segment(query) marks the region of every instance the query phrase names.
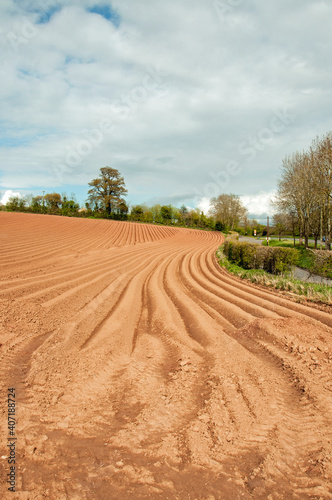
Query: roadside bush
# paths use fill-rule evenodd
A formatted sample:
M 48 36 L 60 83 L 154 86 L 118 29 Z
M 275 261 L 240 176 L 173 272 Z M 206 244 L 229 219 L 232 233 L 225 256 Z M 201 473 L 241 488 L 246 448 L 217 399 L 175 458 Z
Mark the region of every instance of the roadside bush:
M 261 269 L 253 269 L 247 270 L 232 263 L 226 258 L 223 251 L 223 247 L 221 247 L 217 253 L 218 263 L 229 272 L 243 279 L 249 280 L 254 283 L 271 287 L 281 290 L 289 291 L 293 294 L 298 294 L 299 296 L 303 296 L 308 300 L 329 304 L 332 305 L 332 288 L 325 284 L 305 282 L 288 277 L 282 276 L 274 276 Z
M 290 270 L 292 266 L 296 265 L 298 258 L 298 251 L 294 249 L 277 247 L 271 248 L 245 242 L 238 242 L 230 240 L 226 240 L 223 247 L 223 251 L 230 262 L 244 269 L 263 269 L 272 274 L 281 274 Z
M 265 254 L 264 258 L 263 267 L 264 270 L 272 274 L 282 274 L 288 271 L 297 264 L 299 255 L 297 250 L 292 248 L 272 247 L 264 247 Z
M 324 277 L 332 278 L 332 252 L 325 250 L 317 250 L 313 251 L 309 251 L 314 254 L 314 262 L 312 266 L 311 271 L 313 274 L 317 274 Z
M 260 252 L 259 245 L 256 245 L 245 242 L 239 242 L 232 240 L 227 240 L 224 244 L 224 252 L 228 259 L 233 263 L 245 269 L 257 269 L 261 267 L 263 261 L 262 258 L 262 252 Z

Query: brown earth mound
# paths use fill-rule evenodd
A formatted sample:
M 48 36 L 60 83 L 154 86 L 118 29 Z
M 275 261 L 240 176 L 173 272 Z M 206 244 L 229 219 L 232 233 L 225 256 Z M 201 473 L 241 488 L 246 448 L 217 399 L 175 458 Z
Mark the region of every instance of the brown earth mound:
M 219 233 L 109 221 L 87 220 L 0 212 L 1 236 L 0 340 L 1 400 L 1 499 L 189 499 L 196 500 L 231 499 L 332 499 L 332 317 L 329 313 L 290 301 L 283 297 L 233 279 L 220 269 L 213 255 L 223 239 Z M 6 395 L 9 386 L 16 390 L 16 493 L 8 492 L 7 406 Z

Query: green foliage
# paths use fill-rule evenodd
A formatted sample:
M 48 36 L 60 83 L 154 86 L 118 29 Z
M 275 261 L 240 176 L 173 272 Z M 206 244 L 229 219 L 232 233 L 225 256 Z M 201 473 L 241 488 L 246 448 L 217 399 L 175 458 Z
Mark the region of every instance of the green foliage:
M 100 208 L 106 212 L 108 218 L 112 218 L 111 215 L 119 212 L 119 206 L 124 203 L 123 195 L 126 195 L 127 191 L 124 180 L 119 171 L 108 167 L 100 168 L 100 173 L 98 178 L 92 180 L 89 184 L 91 188 L 88 192 L 90 202 L 95 204 L 96 207 Z
M 332 278 L 332 255 L 331 251 L 327 251 L 323 250 L 322 251 L 316 250 L 315 252 L 307 249 L 307 253 L 308 253 L 312 259 L 312 263 L 309 271 L 313 274 L 317 274 L 323 277 Z
M 172 219 L 172 209 L 171 205 L 167 205 L 169 206 L 162 206 L 160 210 L 161 218 L 162 216 L 163 221 L 168 222 L 170 222 Z
M 45 205 L 47 206 L 48 212 L 49 213 L 54 214 L 58 213 L 62 203 L 61 195 L 58 193 L 53 192 L 45 195 L 44 198 Z
M 290 292 L 297 295 L 302 296 L 306 299 L 316 302 L 320 302 L 328 304 L 332 304 L 332 287 L 324 284 L 304 282 L 300 280 L 294 279 L 284 275 L 272 275 L 261 269 L 244 269 L 229 261 L 223 252 L 225 246 L 222 246 L 217 253 L 217 257 L 219 260 L 219 264 L 229 272 L 243 279 L 249 280 L 253 283 L 263 285 L 277 289 Z
M 10 198 L 6 204 L 6 210 L 9 211 L 16 211 L 21 212 L 25 211 L 26 202 L 24 198 L 20 198 L 16 196 L 14 196 Z
M 215 226 L 215 230 L 218 231 L 224 232 L 228 232 L 229 228 L 228 226 L 220 221 L 216 221 Z
M 332 256 L 331 251 L 323 250 L 313 250 L 313 244 L 311 248 L 307 248 L 303 245 L 296 245 L 295 248 L 298 252 L 298 260 L 296 264 L 300 268 L 308 270 L 311 274 L 315 274 L 323 277 L 332 278 Z M 270 247 L 287 248 L 294 248 L 293 243 L 289 241 L 280 241 L 271 239 L 269 243 Z M 266 242 L 263 242 L 263 245 L 266 245 Z
M 166 205 L 162 206 L 158 204 L 149 207 L 144 204 L 132 206 L 128 219 L 133 221 L 157 224 L 175 225 L 181 227 L 189 227 L 207 230 L 215 230 L 215 223 L 212 217 L 207 217 L 201 210 L 190 210 L 183 205 L 180 209 L 171 205 Z
M 210 200 L 211 207 L 210 212 L 216 221 L 220 221 L 226 228 L 226 226 L 233 230 L 242 221 L 247 217 L 247 210 L 244 206 L 239 196 L 234 194 L 221 194 L 217 197 L 215 197 Z
M 252 244 L 245 242 L 239 242 L 230 240 L 226 240 L 223 247 L 223 251 L 230 262 L 244 269 L 263 269 L 272 274 L 281 274 L 290 270 L 292 266 L 296 265 L 298 258 L 298 254 L 297 250 L 288 248 L 266 248 L 256 244 Z
M 263 269 L 268 272 L 272 274 L 283 274 L 286 272 L 290 271 L 291 268 L 297 264 L 299 256 L 297 249 L 276 247 L 274 248 L 269 247 L 265 248 L 263 246 L 265 252 L 263 265 Z
M 78 203 L 77 203 L 73 200 L 67 200 L 65 196 L 62 203 L 61 212 L 61 214 L 67 216 L 71 216 L 75 214 L 78 211 L 79 207 Z
M 35 213 L 41 213 L 45 211 L 45 208 L 43 204 L 43 197 L 41 196 L 36 196 L 32 198 L 32 199 L 30 207 L 31 211 Z
M 142 221 L 143 219 L 144 211 L 142 207 L 143 206 L 137 205 L 135 206 L 133 206 L 131 210 L 130 220 L 137 221 Z

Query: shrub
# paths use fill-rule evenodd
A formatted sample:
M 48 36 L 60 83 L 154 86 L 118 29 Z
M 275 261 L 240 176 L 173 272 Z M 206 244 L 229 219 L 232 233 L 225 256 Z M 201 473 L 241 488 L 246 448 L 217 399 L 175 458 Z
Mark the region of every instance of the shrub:
M 230 262 L 245 269 L 263 269 L 272 274 L 281 274 L 290 270 L 292 266 L 296 265 L 298 258 L 298 251 L 290 248 L 281 248 L 279 247 L 271 248 L 245 242 L 239 242 L 226 240 L 224 244 L 223 251 Z
M 243 279 L 247 279 L 254 283 L 270 286 L 279 289 L 289 291 L 293 294 L 304 295 L 307 300 L 317 301 L 332 305 L 332 288 L 328 285 L 316 283 L 305 282 L 288 277 L 280 276 L 274 276 L 261 269 L 256 269 L 246 270 L 229 262 L 229 261 L 222 252 L 218 251 L 217 255 L 220 265 L 233 274 Z
M 332 278 L 332 255 L 331 251 L 321 250 L 316 250 L 311 252 L 314 254 L 314 261 L 311 270 L 314 274 L 317 274 L 324 277 Z

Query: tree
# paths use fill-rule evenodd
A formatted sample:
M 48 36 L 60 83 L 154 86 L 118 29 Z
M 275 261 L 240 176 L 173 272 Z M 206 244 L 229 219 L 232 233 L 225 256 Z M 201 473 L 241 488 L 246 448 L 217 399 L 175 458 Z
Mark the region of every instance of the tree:
M 153 215 L 153 221 L 156 223 L 162 223 L 163 221 L 161 215 L 161 206 L 160 204 L 156 204 L 151 207 L 152 217 Z
M 62 204 L 61 213 L 66 216 L 76 214 L 79 208 L 79 204 L 72 198 L 76 197 L 71 195 L 71 199 L 69 199 L 64 195 L 62 200 Z
M 53 192 L 53 193 L 46 194 L 44 197 L 44 201 L 45 201 L 47 206 L 48 206 L 49 211 L 53 213 L 58 211 L 59 208 L 62 202 L 61 195 L 58 193 Z
M 185 218 L 185 217 L 188 213 L 188 209 L 183 203 L 179 210 L 180 213 L 183 218 Z
M 276 214 L 273 216 L 273 220 L 275 229 L 279 236 L 279 242 L 281 239 L 281 234 L 287 230 L 287 218 L 286 214 L 282 213 L 278 213 L 280 214 Z
M 232 230 L 242 222 L 246 216 L 248 212 L 237 195 L 233 194 L 222 194 L 217 197 L 215 197 L 210 200 L 211 206 L 210 213 L 213 218 L 217 221 L 221 222 L 222 225 Z
M 98 178 L 92 180 L 88 185 L 92 187 L 88 192 L 89 200 L 97 206 L 99 205 L 107 212 L 107 216 L 111 216 L 121 204 L 125 202 L 122 196 L 126 195 L 127 191 L 125 187 L 124 179 L 120 174 L 118 170 L 108 167 L 100 168 L 100 174 Z
M 326 249 L 331 250 L 331 235 L 332 199 L 332 132 L 330 132 L 321 139 L 317 138 L 313 143 L 310 150 L 313 160 L 313 173 L 316 179 L 316 188 L 318 199 L 317 209 L 319 210 L 320 226 L 321 224 L 320 232 L 322 233 L 324 224 L 326 239 Z
M 131 219 L 136 221 L 140 221 L 143 220 L 144 209 L 143 208 L 141 205 L 136 205 L 132 207 L 131 212 Z
M 22 198 L 18 196 L 11 196 L 6 204 L 6 209 L 9 211 L 24 211 L 26 204 L 24 197 Z
M 162 218 L 164 222 L 169 223 L 171 222 L 172 218 L 172 209 L 171 205 L 167 205 L 169 206 L 162 206 L 160 210 L 160 213 Z
M 117 208 L 118 214 L 119 215 L 121 219 L 127 219 L 127 216 L 129 209 L 128 205 L 126 204 L 124 200 L 121 200 L 119 203 Z
M 277 198 L 275 203 L 281 212 L 285 213 L 296 212 L 299 222 L 300 235 L 305 238 L 305 246 L 308 247 L 308 241 L 310 234 L 310 219 L 314 210 L 317 206 L 318 202 L 317 192 L 315 188 L 316 179 L 312 167 L 313 157 L 306 153 L 299 153 L 297 152 L 290 157 L 284 158 L 282 166 L 282 174 L 278 184 L 278 189 Z
M 34 212 L 39 213 L 43 211 L 43 204 L 42 206 L 43 201 L 43 197 L 39 195 L 33 197 L 30 207 L 33 213 Z
M 318 237 L 326 236 L 326 249 L 330 249 L 331 243 L 332 189 L 332 132 L 320 139 L 316 137 L 308 151 L 301 153 L 297 152 L 283 160 L 281 178 L 278 184 L 278 192 L 275 204 L 282 213 L 289 214 L 296 214 L 299 223 L 300 237 L 305 237 L 305 245 L 308 246 L 309 236 L 314 235 L 316 247 Z

